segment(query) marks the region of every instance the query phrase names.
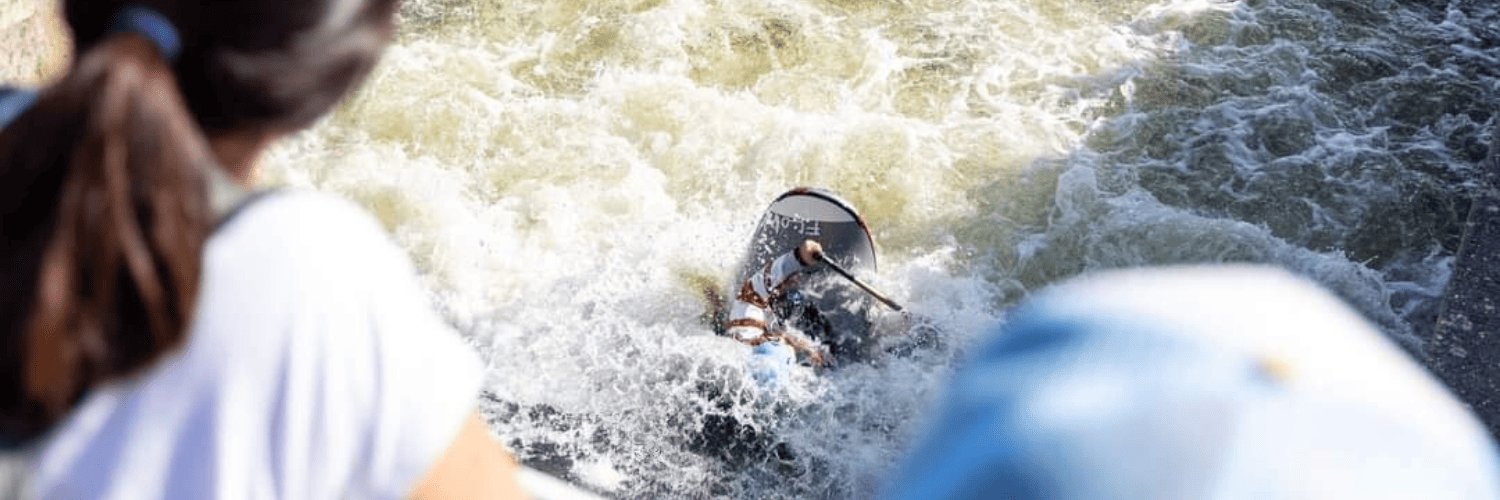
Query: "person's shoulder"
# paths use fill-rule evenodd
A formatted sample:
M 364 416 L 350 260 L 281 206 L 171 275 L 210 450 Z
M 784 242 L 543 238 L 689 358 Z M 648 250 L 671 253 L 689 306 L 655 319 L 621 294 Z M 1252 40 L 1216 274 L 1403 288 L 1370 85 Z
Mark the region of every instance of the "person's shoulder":
M 347 199 L 329 194 L 306 190 L 286 188 L 264 193 L 222 226 L 214 239 L 237 241 L 248 240 L 265 243 L 273 243 L 280 248 L 309 255 L 348 250 L 368 250 L 378 247 L 391 247 L 393 243 L 385 229 L 376 218 L 362 207 Z M 359 258 L 356 254 L 347 258 Z
M 404 313 L 404 309 L 392 305 L 394 291 L 413 287 L 414 269 L 407 254 L 391 239 L 376 218 L 354 202 L 329 194 L 281 188 L 252 201 L 217 229 L 205 248 L 196 322 L 204 341 L 226 352 L 266 352 L 268 361 L 277 359 L 278 345 L 295 342 L 284 335 L 320 324 L 338 324 L 340 328 L 320 330 L 324 339 L 339 338 L 334 344 L 353 345 L 364 342 L 375 318 Z M 259 332 L 251 337 L 235 333 L 247 331 Z
M 238 232 L 273 232 L 285 237 L 293 237 L 344 241 L 352 238 L 361 243 L 389 239 L 376 218 L 354 202 L 335 195 L 302 189 L 284 188 L 266 192 L 260 195 L 220 229 L 221 233 L 232 234 Z
M 375 217 L 354 202 L 334 195 L 305 190 L 286 188 L 263 194 L 222 226 L 209 241 L 205 264 L 212 274 L 224 275 L 252 273 L 255 280 L 264 282 L 273 275 L 280 275 L 297 282 L 339 282 L 355 286 L 378 275 L 408 268 L 411 263 Z

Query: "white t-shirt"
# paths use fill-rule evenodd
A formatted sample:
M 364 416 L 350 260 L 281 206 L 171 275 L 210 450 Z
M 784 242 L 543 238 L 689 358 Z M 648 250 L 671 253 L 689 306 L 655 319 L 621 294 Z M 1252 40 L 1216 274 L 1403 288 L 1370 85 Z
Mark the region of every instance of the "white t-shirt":
M 373 218 L 349 202 L 313 193 L 281 192 L 252 204 L 209 240 L 194 325 L 183 347 L 133 379 L 97 388 L 41 443 L 30 490 L 39 498 L 108 499 L 200 498 L 247 499 L 399 498 L 407 495 L 448 447 L 475 406 L 483 369 L 473 351 L 433 312 L 408 259 Z

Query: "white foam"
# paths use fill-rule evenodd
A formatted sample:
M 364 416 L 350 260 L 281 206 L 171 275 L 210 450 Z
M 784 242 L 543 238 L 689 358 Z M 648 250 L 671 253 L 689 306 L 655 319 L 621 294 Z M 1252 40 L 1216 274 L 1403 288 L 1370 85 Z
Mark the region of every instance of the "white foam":
M 1159 61 L 1180 56 L 1183 24 L 1206 14 L 1244 16 L 1239 2 L 1072 1 L 840 2 L 790 0 L 470 3 L 444 18 L 447 3 L 414 1 L 411 7 L 438 20 L 405 33 L 358 96 L 313 131 L 281 145 L 267 161 L 267 180 L 344 193 L 371 208 L 410 252 L 443 310 L 489 356 L 493 394 L 522 408 L 496 429 L 510 440 L 553 443 L 583 480 L 625 496 L 706 495 L 713 484 L 735 497 L 841 496 L 857 477 L 877 477 L 899 454 L 954 359 L 971 339 L 1000 323 L 1006 306 L 1048 280 L 1106 267 L 1261 256 L 1338 286 L 1367 312 L 1388 314 L 1388 292 L 1376 273 L 1333 252 L 1313 252 L 1282 241 L 1263 227 L 1169 207 L 1130 184 L 1131 177 L 1087 149 L 1085 139 L 1150 117 L 1104 113 L 1118 88 L 1128 101 L 1135 81 Z M 944 331 L 944 346 L 926 355 L 821 375 L 795 370 L 784 394 L 754 391 L 746 349 L 700 323 L 702 282 L 726 285 L 760 213 L 775 195 L 800 184 L 827 187 L 858 207 L 874 231 L 883 269 L 869 280 Z M 755 474 L 726 473 L 718 460 L 683 448 L 706 414 L 721 411 L 703 387 L 718 388 L 738 419 L 792 443 L 801 466 L 826 467 L 830 473 L 793 484 L 761 483 Z M 1356 136 L 1333 136 L 1336 148 L 1369 148 L 1373 137 Z M 1387 314 L 1382 327 L 1401 324 Z

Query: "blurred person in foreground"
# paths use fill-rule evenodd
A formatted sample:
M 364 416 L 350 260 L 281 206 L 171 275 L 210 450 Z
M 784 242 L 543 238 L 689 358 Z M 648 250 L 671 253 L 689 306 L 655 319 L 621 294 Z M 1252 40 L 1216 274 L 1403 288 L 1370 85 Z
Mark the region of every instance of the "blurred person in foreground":
M 1493 441 L 1474 416 L 1399 348 L 1329 293 L 1283 271 L 1254 267 L 1228 266 L 1116 271 L 1071 283 L 1043 293 L 1017 310 L 997 334 L 982 342 L 958 371 L 927 435 L 899 466 L 882 499 L 1145 500 L 1500 499 L 1500 466 Z
M 475 408 L 483 368 L 474 355 L 431 309 L 406 255 L 388 238 L 378 222 L 349 202 L 315 193 L 283 191 L 244 196 L 256 159 L 272 141 L 313 124 L 362 81 L 393 34 L 397 0 L 257 1 L 138 0 L 134 2 L 67 0 L 62 7 L 76 47 L 69 72 L 45 88 L 0 107 L 14 116 L 0 135 L 0 288 L 0 346 L 0 439 L 34 457 L 27 493 L 40 498 L 517 498 L 514 462 L 489 435 Z

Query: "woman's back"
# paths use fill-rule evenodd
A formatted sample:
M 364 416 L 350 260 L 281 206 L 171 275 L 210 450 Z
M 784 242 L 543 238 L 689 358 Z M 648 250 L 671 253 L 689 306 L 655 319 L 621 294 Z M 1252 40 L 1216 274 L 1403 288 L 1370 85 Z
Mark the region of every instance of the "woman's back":
M 511 460 L 488 434 L 475 408 L 482 367 L 458 337 L 431 310 L 409 262 L 373 219 L 347 202 L 316 194 L 283 192 L 262 197 L 221 225 L 234 183 L 248 185 L 256 159 L 269 143 L 312 124 L 361 82 L 393 34 L 397 0 L 232 0 L 205 2 L 182 0 L 64 0 L 64 12 L 77 48 L 73 66 L 10 123 L 0 128 L 0 266 L 0 439 L 29 446 L 36 456 L 29 492 L 44 498 L 391 498 L 410 494 L 438 499 L 517 495 Z
M 184 347 L 137 378 L 98 388 L 48 438 L 40 451 L 34 486 L 38 498 L 393 498 L 406 494 L 456 436 L 478 390 L 482 369 L 470 350 L 427 307 L 406 257 L 373 219 L 346 201 L 315 194 L 286 192 L 269 195 L 242 212 L 210 240 L 205 256 L 204 281 L 191 333 Z

